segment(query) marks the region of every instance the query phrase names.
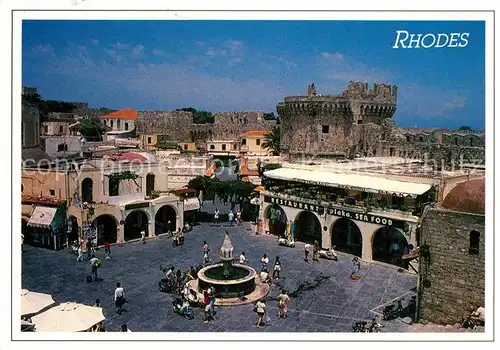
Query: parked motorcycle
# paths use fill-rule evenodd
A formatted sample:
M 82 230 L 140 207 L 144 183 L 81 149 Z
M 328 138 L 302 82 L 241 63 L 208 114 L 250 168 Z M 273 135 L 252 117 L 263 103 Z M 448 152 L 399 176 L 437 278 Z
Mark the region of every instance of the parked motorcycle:
M 373 318 L 372 321 L 371 325 L 369 326 L 368 331 L 371 333 L 376 333 L 381 332 L 381 328 L 384 326 L 377 322 L 376 318 Z
M 184 237 L 175 238 L 175 236 L 172 241 L 172 246 L 175 247 L 179 246 L 184 244 Z
M 402 298 L 397 301 L 397 306 L 393 304 L 385 306 L 382 312 L 383 314 L 383 320 L 389 320 L 394 319 L 402 315 L 403 309 L 402 302 L 404 299 Z
M 194 311 L 192 307 L 190 306 L 189 302 L 183 300 L 179 298 L 175 298 L 172 302 L 172 308 L 174 312 L 181 315 L 185 318 L 189 320 L 195 319 L 194 318 Z
M 68 248 L 69 252 L 74 254 L 77 255 L 78 255 L 78 247 L 79 249 L 78 241 L 73 241 L 69 246 Z
M 193 227 L 193 225 L 189 223 L 187 223 L 184 225 L 183 232 L 186 233 L 192 231 Z
M 319 257 L 326 259 L 337 261 L 338 261 L 338 257 L 337 254 L 334 249 L 335 247 L 335 246 L 327 250 L 320 250 L 319 253 Z
M 369 331 L 368 330 L 366 327 L 367 323 L 366 321 L 357 321 L 359 322 L 354 322 L 356 323 L 352 326 L 353 332 L 357 333 L 358 332 L 364 333 Z

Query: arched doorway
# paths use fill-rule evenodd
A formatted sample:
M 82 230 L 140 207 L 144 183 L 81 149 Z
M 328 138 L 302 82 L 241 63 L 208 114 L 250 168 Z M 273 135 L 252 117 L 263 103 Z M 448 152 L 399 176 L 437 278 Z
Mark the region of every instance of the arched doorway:
M 383 227 L 374 232 L 372 243 L 373 250 L 372 259 L 375 260 L 407 268 L 407 264 L 401 258 L 404 254 L 408 252 L 408 243 L 405 237 L 400 230 L 392 227 Z
M 265 219 L 268 220 L 268 229 L 270 234 L 275 235 L 279 237 L 284 237 L 287 224 L 287 217 L 283 209 L 279 206 L 275 204 L 270 204 L 266 210 Z
M 82 182 L 81 186 L 82 190 L 82 200 L 83 202 L 92 203 L 93 201 L 93 180 L 89 178 L 85 178 Z
M 110 243 L 116 243 L 117 239 L 117 232 L 118 222 L 115 217 L 107 214 L 103 214 L 95 218 L 92 223 L 92 226 L 97 229 L 98 245 L 103 245 L 107 241 Z
M 151 173 L 148 173 L 146 177 L 146 196 L 150 196 L 155 189 L 155 175 Z
M 335 246 L 335 250 L 336 250 L 350 254 L 360 257 L 362 256 L 362 235 L 360 230 L 354 221 L 347 218 L 340 218 L 333 224 L 332 229 L 332 246 Z
M 168 205 L 163 205 L 157 212 L 155 216 L 155 234 L 157 235 L 161 234 L 166 233 L 170 230 L 171 231 L 175 231 L 177 228 L 177 214 L 175 210 L 172 206 Z M 169 223 L 170 220 L 170 225 Z
M 294 233 L 295 241 L 299 241 L 307 243 L 313 243 L 316 239 L 321 245 L 322 241 L 322 229 L 321 224 L 319 220 L 313 212 L 307 211 L 301 211 L 297 216 L 295 220 L 295 226 Z
M 135 210 L 128 214 L 125 220 L 124 237 L 125 241 L 134 239 L 141 238 L 141 232 L 144 231 L 147 238 L 148 235 L 148 222 L 149 220 L 147 215 L 144 211 L 140 210 Z
M 68 243 L 75 242 L 73 241 L 78 241 L 79 237 L 79 227 L 77 218 L 74 216 L 69 216 L 67 220 L 67 227 Z

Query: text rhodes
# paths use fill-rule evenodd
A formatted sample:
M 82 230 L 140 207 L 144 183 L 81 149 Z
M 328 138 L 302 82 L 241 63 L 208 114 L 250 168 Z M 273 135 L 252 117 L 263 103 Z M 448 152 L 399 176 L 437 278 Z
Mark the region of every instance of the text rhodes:
M 434 33 L 420 34 L 410 33 L 405 30 L 398 30 L 396 33 L 396 39 L 393 48 L 396 49 L 402 48 L 403 49 L 413 49 L 422 48 L 426 49 L 433 48 L 445 48 L 443 47 L 453 48 L 457 47 L 462 48 L 467 46 L 470 33 Z

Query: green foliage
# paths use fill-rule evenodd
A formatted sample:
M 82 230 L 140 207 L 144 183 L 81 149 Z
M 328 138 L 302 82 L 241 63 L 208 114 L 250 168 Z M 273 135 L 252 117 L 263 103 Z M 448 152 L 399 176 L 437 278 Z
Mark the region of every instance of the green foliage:
M 110 187 L 110 192 L 114 192 L 117 193 L 118 191 L 119 185 L 121 181 L 128 180 L 133 180 L 136 184 L 136 185 L 140 187 L 142 187 L 134 181 L 139 177 L 136 173 L 129 171 L 125 171 L 118 173 L 114 173 L 106 175 L 109 179 Z
M 175 150 L 179 149 L 179 145 L 175 142 L 163 141 L 164 140 L 157 142 L 155 146 L 157 149 L 166 150 Z
M 464 126 L 466 125 L 459 127 L 458 130 L 468 131 L 472 131 L 472 128 L 468 126 Z
M 84 119 L 81 123 L 80 133 L 86 138 L 87 138 L 93 141 L 98 141 L 102 140 L 102 136 L 105 132 L 105 127 L 99 120 L 91 119 Z
M 272 113 L 264 113 L 263 118 L 264 116 L 264 120 L 277 120 L 277 118 L 275 116 L 274 112 L 270 112 Z
M 212 113 L 208 111 L 199 111 L 191 107 L 187 108 L 176 109 L 178 110 L 176 111 L 183 111 L 192 112 L 193 114 L 193 122 L 196 124 L 213 124 L 214 122 L 214 117 Z
M 68 113 L 73 113 L 76 106 L 71 103 L 51 100 L 44 101 L 38 93 L 31 95 L 22 95 L 22 100 L 26 103 L 30 103 L 34 105 L 38 108 L 40 116 L 40 122 L 46 122 L 49 112 Z
M 262 148 L 266 149 L 271 155 L 276 156 L 280 154 L 280 128 L 277 124 L 277 126 L 274 126 L 270 132 L 266 134 L 264 140 L 262 144 Z
M 232 204 L 249 202 L 249 198 L 256 187 L 254 184 L 237 180 L 232 180 L 222 181 L 218 179 L 212 179 L 200 176 L 191 180 L 188 184 L 188 188 L 194 189 L 198 192 L 203 191 L 205 198 L 218 198 L 225 204 L 230 203 Z

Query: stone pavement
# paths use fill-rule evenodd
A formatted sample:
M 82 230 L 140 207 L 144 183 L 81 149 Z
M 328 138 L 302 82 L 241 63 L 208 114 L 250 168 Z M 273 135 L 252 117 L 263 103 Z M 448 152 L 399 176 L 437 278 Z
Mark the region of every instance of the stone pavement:
M 259 269 L 261 254 L 268 253 L 271 267 L 277 255 L 282 262 L 282 279 L 272 287 L 269 295 L 272 299 L 267 303 L 272 322 L 259 330 L 255 326 L 257 315 L 252 311 L 253 305 L 217 308 L 216 320 L 206 324 L 201 321 L 202 309 L 195 309 L 195 319 L 190 321 L 174 313 L 171 308 L 171 295 L 160 292 L 157 283 L 163 276 L 159 265 L 172 266 L 184 270 L 201 262 L 203 241 L 207 240 L 211 247 L 212 259 L 216 259 L 225 234 L 224 228 L 203 223 L 185 236 L 185 245 L 173 249 L 170 238 L 163 237 L 148 240 L 146 244 L 132 243 L 111 247 L 112 260 L 104 260 L 104 250 L 97 251 L 97 256 L 103 261 L 98 273 L 104 281 L 87 283 L 85 277 L 91 273 L 88 261 L 77 263 L 75 255 L 63 250 L 58 252 L 27 246 L 22 258 L 22 287 L 34 291 L 52 294 L 56 302 L 73 301 L 92 305 L 98 297 L 101 301 L 106 319 L 105 324 L 107 331 L 118 331 L 121 324 L 126 323 L 132 331 L 169 332 L 187 331 L 204 332 L 244 332 L 248 331 L 281 332 L 350 332 L 353 321 L 373 318 L 372 310 L 405 294 L 416 287 L 417 277 L 386 266 L 361 264 L 361 280 L 355 281 L 350 279 L 351 263 L 349 259 L 341 257 L 339 261 L 322 260 L 308 263 L 303 261 L 303 244 L 299 243 L 293 248 L 278 246 L 275 237 L 267 235 L 256 235 L 242 227 L 228 228 L 237 257 L 244 250 L 252 267 Z M 281 287 L 295 295 L 289 305 L 289 317 L 285 320 L 276 320 L 276 301 L 272 300 L 278 295 Z M 117 281 L 123 285 L 128 303 L 124 305 L 127 311 L 121 315 L 117 314 L 114 305 L 114 291 Z M 406 331 L 406 326 L 394 327 L 393 331 Z

